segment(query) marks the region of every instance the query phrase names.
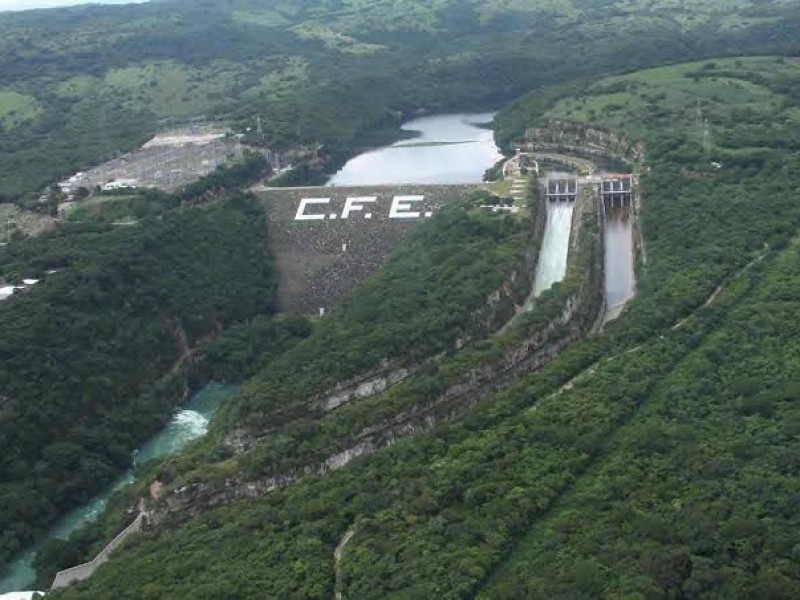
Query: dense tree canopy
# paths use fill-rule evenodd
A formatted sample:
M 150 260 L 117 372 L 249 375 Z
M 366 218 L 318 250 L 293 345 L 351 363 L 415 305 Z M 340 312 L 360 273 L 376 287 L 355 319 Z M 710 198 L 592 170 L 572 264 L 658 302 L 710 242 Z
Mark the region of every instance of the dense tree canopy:
M 230 2 L 174 0 L 116 7 L 91 6 L 60 10 L 0 14 L 0 195 L 9 198 L 43 189 L 47 184 L 141 143 L 163 123 L 202 117 L 228 121 L 241 132 L 252 129 L 247 141 L 275 149 L 320 146 L 332 165 L 368 142 L 364 132 L 397 125 L 402 115 L 451 109 L 496 108 L 532 88 L 586 77 L 726 53 L 797 53 L 797 2 L 682 2 L 681 9 L 644 0 L 629 1 L 561 0 L 549 3 L 446 0 L 432 4 L 406 0 L 311 2 L 237 0 Z M 256 133 L 256 116 L 261 115 L 261 134 Z M 311 170 L 308 181 L 320 176 Z
M 130 452 L 165 421 L 182 396 L 184 377 L 170 377 L 198 345 L 232 323 L 275 311 L 275 283 L 266 246 L 266 222 L 260 208 L 248 198 L 233 198 L 215 206 L 173 211 L 134 227 L 115 228 L 77 225 L 12 245 L 0 257 L 0 271 L 5 279 L 40 278 L 39 284 L 0 303 L 0 435 L 6 447 L 0 460 L 0 517 L 3 533 L 0 557 L 7 558 L 67 509 L 87 500 L 131 462 Z
M 673 129 L 646 128 L 647 112 L 634 119 L 624 100 L 606 113 L 645 130 L 650 170 L 643 178 L 643 224 L 648 260 L 636 297 L 623 317 L 603 334 L 575 344 L 538 372 L 524 376 L 456 420 L 324 476 L 306 477 L 285 489 L 209 511 L 178 529 L 139 537 L 88 582 L 69 591 L 66 597 L 126 596 L 132 586 L 151 596 L 223 595 L 322 598 L 341 590 L 343 597 L 629 598 L 794 598 L 797 592 L 794 446 L 796 439 L 794 408 L 800 376 L 794 315 L 800 282 L 798 251 L 800 153 L 787 118 L 798 104 L 779 87 L 800 77 L 795 63 L 767 74 L 773 58 L 757 63 L 764 85 L 779 102 L 762 101 L 744 122 L 734 110 L 717 118 L 712 143 L 703 144 L 692 127 L 681 127 L 683 108 L 657 101 L 647 110 L 672 112 Z M 243 466 L 257 472 L 275 458 L 309 452 L 314 446 L 276 434 Z M 303 428 L 305 439 L 322 440 L 328 431 L 345 432 L 346 422 L 324 419 Z M 530 111 L 530 124 L 561 111 L 558 93 L 548 105 Z M 745 123 L 761 124 L 763 147 L 750 147 L 750 133 L 735 135 Z M 400 392 L 393 389 L 368 401 L 369 413 L 391 404 Z M 347 531 L 354 532 L 334 570 L 333 553 Z M 410 393 L 425 397 L 426 389 L 411 387 Z
M 443 0 L 436 3 L 344 0 L 332 2 L 173 0 L 123 7 L 96 7 L 0 16 L 0 200 L 14 201 L 71 172 L 141 143 L 161 124 L 198 116 L 225 119 L 256 145 L 321 153 L 329 166 L 391 131 L 409 113 L 496 106 L 533 88 L 496 118 L 498 142 L 511 151 L 530 127 L 558 119 L 622 129 L 647 144 L 641 223 L 648 261 L 640 267 L 637 298 L 605 332 L 570 346 L 540 370 L 498 382 L 476 405 L 453 410 L 446 422 L 325 475 L 303 477 L 287 488 L 206 511 L 178 527 L 135 536 L 93 578 L 65 592 L 63 597 L 166 597 L 387 598 L 796 598 L 800 592 L 797 540 L 798 331 L 800 184 L 800 75 L 797 2 L 681 2 L 562 0 L 547 3 Z M 8 449 L 0 458 L 0 562 L 38 535 L 58 515 L 86 499 L 130 463 L 130 451 L 167 418 L 186 386 L 181 361 L 202 345 L 206 378 L 252 378 L 215 423 L 211 435 L 182 457 L 146 469 L 168 486 L 220 484 L 274 475 L 336 456 L 362 432 L 403 416 L 495 362 L 526 335 L 552 325 L 596 259 L 588 220 L 566 279 L 540 300 L 533 311 L 496 335 L 483 312 L 489 298 L 525 260 L 536 219 L 477 213 L 469 201 L 453 205 L 419 228 L 374 277 L 360 285 L 329 319 L 314 325 L 303 319 L 274 318 L 275 292 L 264 217 L 249 197 L 229 192 L 268 171 L 261 154 L 240 165 L 221 169 L 176 197 L 147 193 L 129 202 L 142 221 L 134 228 L 113 228 L 100 218 L 7 246 L 0 254 L 0 276 L 10 283 L 33 276 L 42 282 L 0 304 L 0 437 Z M 103 523 L 44 554 L 43 570 L 86 558 L 121 526 L 142 489 L 124 491 Z M 330 412 L 310 403 L 336 384 L 383 368 L 416 368 L 403 383 Z M 286 183 L 320 180 L 319 162 L 301 162 Z M 231 433 L 254 433 L 253 447 L 235 456 L 227 442 Z M 492 318 L 499 324 L 514 310 L 508 302 Z M 333 553 L 349 531 L 353 535 L 336 563 Z

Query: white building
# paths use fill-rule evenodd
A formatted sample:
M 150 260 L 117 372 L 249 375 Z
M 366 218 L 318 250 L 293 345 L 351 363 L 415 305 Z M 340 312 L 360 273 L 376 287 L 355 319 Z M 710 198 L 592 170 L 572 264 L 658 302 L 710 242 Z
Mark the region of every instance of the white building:
M 136 189 L 138 186 L 138 181 L 135 179 L 121 179 L 112 181 L 102 186 L 102 191 L 111 191 L 123 189 Z

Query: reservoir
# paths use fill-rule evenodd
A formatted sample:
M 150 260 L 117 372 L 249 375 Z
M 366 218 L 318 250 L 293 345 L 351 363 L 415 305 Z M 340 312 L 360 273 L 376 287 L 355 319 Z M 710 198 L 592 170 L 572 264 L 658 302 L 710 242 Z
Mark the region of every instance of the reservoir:
M 449 114 L 419 118 L 404 123 L 401 127 L 403 131 L 416 133 L 415 137 L 400 141 L 392 145 L 363 153 L 350 160 L 328 182 L 328 186 L 340 186 L 414 184 L 447 184 L 480 183 L 485 171 L 496 163 L 502 157 L 494 142 L 493 131 L 487 127 L 495 113 L 479 113 L 475 114 Z
M 237 391 L 238 386 L 212 383 L 193 396 L 185 408 L 176 413 L 164 429 L 149 440 L 140 448 L 136 456 L 136 463 L 142 463 L 177 453 L 192 441 L 204 435 L 207 431 L 210 420 L 217 411 L 224 400 L 232 396 Z M 103 512 L 112 494 L 119 489 L 133 482 L 133 472 L 129 470 L 122 475 L 101 494 L 88 503 L 75 509 L 60 519 L 40 541 L 26 550 L 0 574 L 0 594 L 20 590 L 31 589 L 35 579 L 35 573 L 33 563 L 38 548 L 47 541 L 54 539 L 66 539 L 81 526 L 97 519 Z
M 614 312 L 619 310 L 635 293 L 634 259 L 632 221 L 629 207 L 606 207 L 605 214 L 605 283 L 606 308 L 610 317 L 616 316 Z

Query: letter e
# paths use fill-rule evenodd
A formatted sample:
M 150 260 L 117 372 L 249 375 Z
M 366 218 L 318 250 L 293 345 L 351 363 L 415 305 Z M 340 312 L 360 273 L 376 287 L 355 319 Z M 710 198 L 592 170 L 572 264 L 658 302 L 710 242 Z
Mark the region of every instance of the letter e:
M 420 212 L 410 212 L 412 202 L 419 202 L 424 200 L 424 196 L 420 195 L 411 195 L 409 196 L 398 196 L 394 197 L 391 207 L 389 217 L 393 219 L 399 218 L 404 219 L 416 219 L 420 217 Z

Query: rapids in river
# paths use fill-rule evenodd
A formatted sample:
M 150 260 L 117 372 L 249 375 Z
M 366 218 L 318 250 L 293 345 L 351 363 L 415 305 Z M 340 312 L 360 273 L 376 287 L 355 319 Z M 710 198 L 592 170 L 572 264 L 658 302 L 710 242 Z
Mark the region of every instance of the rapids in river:
M 212 383 L 196 394 L 184 408 L 176 413 L 166 427 L 140 447 L 135 454 L 135 463 L 139 464 L 178 453 L 192 441 L 201 437 L 207 432 L 210 420 L 217 411 L 224 400 L 233 395 L 239 387 Z M 34 561 L 36 553 L 41 545 L 52 539 L 66 539 L 81 526 L 97 519 L 104 511 L 112 494 L 121 488 L 133 482 L 134 474 L 131 469 L 123 474 L 102 493 L 86 504 L 73 510 L 60 519 L 48 532 L 44 538 L 21 553 L 0 575 L 0 594 L 20 590 L 29 589 L 35 580 Z

